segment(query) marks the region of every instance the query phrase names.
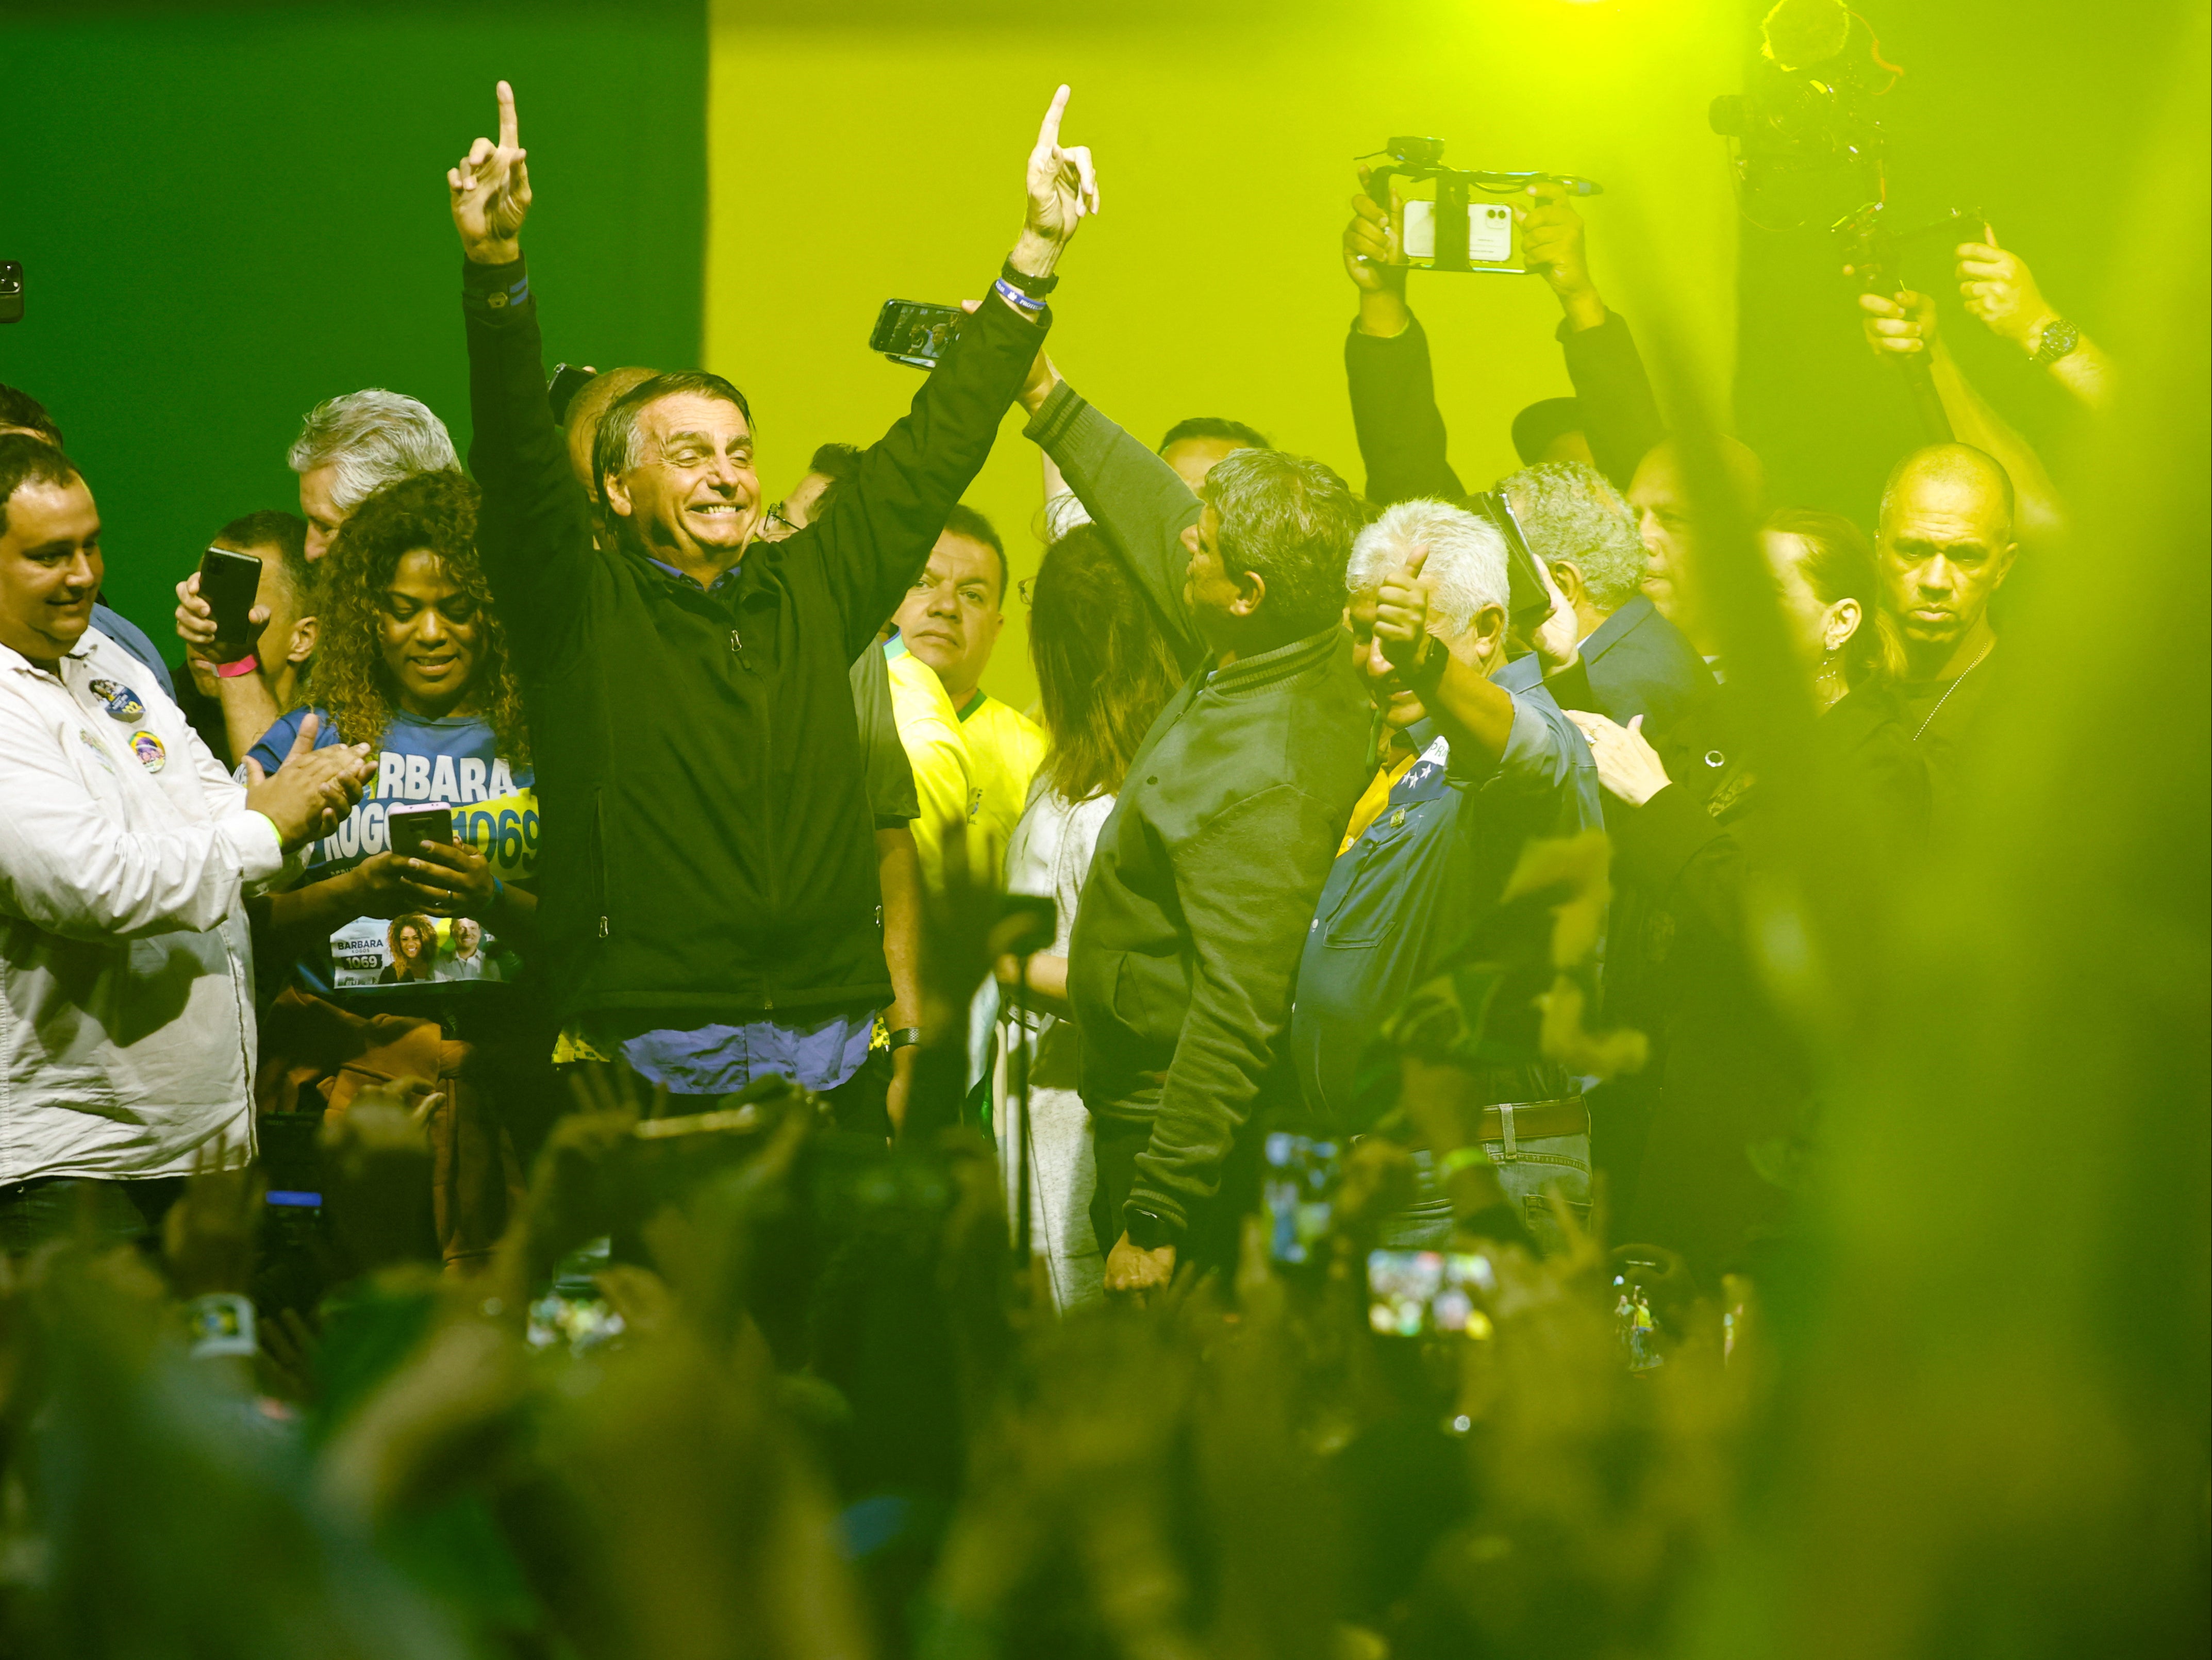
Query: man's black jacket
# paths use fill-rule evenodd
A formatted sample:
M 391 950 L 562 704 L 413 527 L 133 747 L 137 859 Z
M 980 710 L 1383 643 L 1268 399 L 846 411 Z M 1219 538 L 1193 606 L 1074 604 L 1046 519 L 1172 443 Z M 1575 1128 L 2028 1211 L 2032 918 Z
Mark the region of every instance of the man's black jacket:
M 545 836 L 539 865 L 540 930 L 567 1015 L 590 1010 L 667 1011 L 692 1023 L 888 998 L 877 864 L 848 667 L 902 600 L 957 501 L 981 467 L 1044 333 L 1001 303 L 986 303 L 823 520 L 778 544 L 752 545 L 732 576 L 710 593 L 633 551 L 599 550 L 547 402 L 536 307 L 521 263 L 466 268 L 465 291 L 474 428 L 470 464 L 483 491 L 478 538 L 501 623 L 526 689 Z

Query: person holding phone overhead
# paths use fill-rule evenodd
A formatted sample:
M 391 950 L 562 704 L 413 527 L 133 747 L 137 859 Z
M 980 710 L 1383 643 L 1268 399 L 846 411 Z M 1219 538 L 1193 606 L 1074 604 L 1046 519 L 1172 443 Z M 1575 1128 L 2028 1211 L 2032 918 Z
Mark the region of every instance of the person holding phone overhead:
M 447 176 L 460 242 L 473 416 L 472 469 L 484 488 L 482 553 L 529 696 L 546 812 L 575 831 L 547 846 L 541 934 L 557 982 L 569 1054 L 621 1056 L 678 1095 L 720 1096 L 768 1072 L 828 1091 L 847 1082 L 864 1061 L 874 1014 L 891 996 L 880 924 L 877 860 L 847 668 L 901 603 L 959 497 L 979 471 L 1045 334 L 1055 264 L 1099 196 L 1089 151 L 1059 143 L 1066 88 L 1055 94 L 1026 164 L 1027 215 L 1010 258 L 904 417 L 862 456 L 836 512 L 780 541 L 766 541 L 750 408 L 738 387 L 704 372 L 664 374 L 634 388 L 607 410 L 594 441 L 593 476 L 608 544 L 599 546 L 549 408 L 537 301 L 518 240 L 532 197 L 512 88 L 498 84 L 498 137 L 479 137 Z
M 377 760 L 374 786 L 357 807 L 310 849 L 307 882 L 272 899 L 269 919 L 301 989 L 320 994 L 429 977 L 438 941 L 432 926 L 419 974 L 402 970 L 387 920 L 426 912 L 481 921 L 491 952 L 526 945 L 536 902 L 530 890 L 538 842 L 538 814 L 520 695 L 477 550 L 477 488 L 459 473 L 434 471 L 404 479 L 374 494 L 350 516 L 323 566 L 324 621 L 315 682 L 318 706 L 283 715 L 251 755 L 270 770 L 307 721 L 316 720 L 325 743 L 349 739 L 371 745 Z

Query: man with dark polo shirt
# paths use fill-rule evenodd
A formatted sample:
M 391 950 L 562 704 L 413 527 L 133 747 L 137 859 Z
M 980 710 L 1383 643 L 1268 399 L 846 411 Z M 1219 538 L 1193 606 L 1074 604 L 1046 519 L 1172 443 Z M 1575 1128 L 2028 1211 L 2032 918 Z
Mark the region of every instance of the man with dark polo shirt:
M 849 1079 L 866 1057 L 873 1012 L 890 998 L 873 844 L 848 669 L 921 569 L 948 512 L 980 468 L 1042 337 L 1053 265 L 1097 196 L 1088 151 L 1058 144 L 1066 88 L 1056 94 L 1028 161 L 1028 216 L 1012 258 L 903 419 L 865 454 L 838 511 L 779 543 L 757 538 L 763 514 L 746 401 L 727 381 L 696 372 L 647 380 L 610 407 L 594 443 L 594 470 L 610 545 L 599 548 L 547 402 L 537 312 L 517 240 L 532 197 L 510 88 L 501 82 L 499 139 L 479 138 L 447 178 L 462 242 L 482 556 L 527 692 L 545 832 L 541 936 L 577 1052 L 620 1055 L 678 1095 L 720 1096 L 768 1072 L 825 1091 Z
M 1884 587 L 1884 607 L 1903 647 L 1904 672 L 1893 688 L 1901 721 L 1928 763 L 1939 830 L 1946 821 L 1962 757 L 1983 702 L 2000 676 L 1998 666 L 1988 662 L 1999 640 L 1988 616 L 1990 601 L 2012 569 L 2016 553 L 2014 485 L 2002 465 L 1984 452 L 1962 443 L 1925 446 L 1903 458 L 1892 471 L 1881 497 L 1876 538 L 1877 563 Z

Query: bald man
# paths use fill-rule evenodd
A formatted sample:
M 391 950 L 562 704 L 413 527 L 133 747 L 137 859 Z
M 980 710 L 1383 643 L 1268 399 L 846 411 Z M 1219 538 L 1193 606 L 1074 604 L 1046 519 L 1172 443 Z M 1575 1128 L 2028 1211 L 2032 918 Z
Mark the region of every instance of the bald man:
M 1988 613 L 1990 600 L 2010 572 L 2016 555 L 2014 488 L 2003 468 L 1986 453 L 1964 444 L 1928 446 L 1906 455 L 1893 471 L 1882 494 L 1876 542 L 1887 614 L 1898 632 L 1906 666 L 1897 692 L 1904 726 L 1924 752 L 1940 787 L 1992 678 L 1984 666 L 1997 642 Z

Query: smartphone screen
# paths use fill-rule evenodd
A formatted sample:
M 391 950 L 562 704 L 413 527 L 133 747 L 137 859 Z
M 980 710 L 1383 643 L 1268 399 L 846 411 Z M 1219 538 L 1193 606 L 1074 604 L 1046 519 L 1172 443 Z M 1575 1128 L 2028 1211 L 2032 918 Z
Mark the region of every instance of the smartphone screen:
M 233 648 L 245 647 L 252 641 L 252 629 L 249 617 L 257 595 L 262 562 L 258 556 L 211 546 L 204 554 L 199 575 L 199 595 L 212 611 L 219 644 Z
M 921 302 L 890 300 L 884 301 L 870 338 L 870 348 L 897 362 L 926 369 L 933 368 L 958 335 L 965 313 L 957 308 Z
M 1271 1258 L 1279 1264 L 1304 1265 L 1322 1260 L 1334 1219 L 1334 1205 L 1341 1172 L 1341 1149 L 1340 1142 L 1276 1131 L 1267 1135 L 1263 1146 L 1262 1206 L 1267 1219 Z
M 1443 1335 L 1482 1339 L 1491 1335 L 1492 1323 L 1477 1300 L 1493 1288 L 1496 1280 L 1490 1259 L 1481 1255 L 1428 1251 L 1376 1250 L 1368 1255 L 1370 1326 L 1379 1335 L 1417 1338 Z
M 387 840 L 392 851 L 403 857 L 416 857 L 424 842 L 453 842 L 453 814 L 450 806 L 440 804 L 392 807 L 387 817 Z

